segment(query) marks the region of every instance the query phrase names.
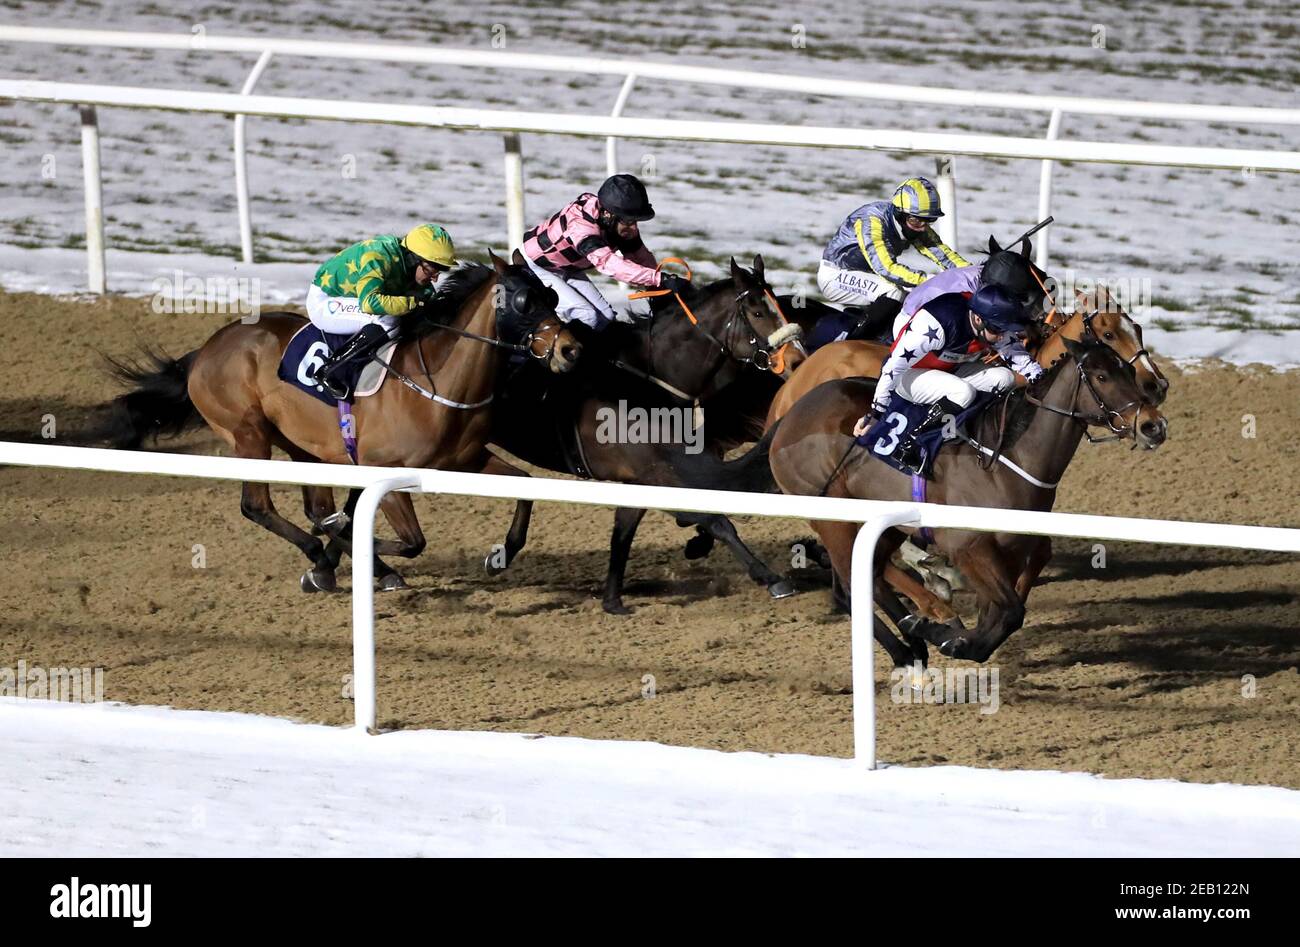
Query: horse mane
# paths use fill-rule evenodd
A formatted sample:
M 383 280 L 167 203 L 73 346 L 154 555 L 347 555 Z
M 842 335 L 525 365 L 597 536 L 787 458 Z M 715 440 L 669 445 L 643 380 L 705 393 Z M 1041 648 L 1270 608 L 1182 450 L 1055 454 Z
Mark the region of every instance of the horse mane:
M 711 299 L 724 287 L 728 285 L 734 285 L 734 280 L 729 276 L 691 290 L 684 298 L 687 305 L 693 308 L 698 304 L 707 302 Z M 670 293 L 664 295 L 650 298 L 650 308 L 656 315 L 663 310 L 677 306 L 678 302 L 674 294 Z
M 494 268 L 482 263 L 466 261 L 459 264 L 444 276 L 440 282 L 434 298 L 418 308 L 418 318 L 402 321 L 404 339 L 419 339 L 433 332 L 438 326 L 452 323 L 466 300 L 495 274 Z
M 1027 400 L 1026 395 L 1031 393 L 1040 398 L 1049 390 L 1056 377 L 1067 364 L 1074 364 L 1073 356 L 1059 360 L 1055 365 L 1046 369 L 1039 379 L 1023 388 L 1014 389 L 1007 394 L 1006 425 L 1002 438 L 1001 450 L 1005 452 L 1011 449 L 1028 428 L 1036 415 L 1038 408 Z M 989 447 L 988 440 L 997 437 L 998 418 L 1001 413 L 995 404 L 980 415 L 977 440 Z

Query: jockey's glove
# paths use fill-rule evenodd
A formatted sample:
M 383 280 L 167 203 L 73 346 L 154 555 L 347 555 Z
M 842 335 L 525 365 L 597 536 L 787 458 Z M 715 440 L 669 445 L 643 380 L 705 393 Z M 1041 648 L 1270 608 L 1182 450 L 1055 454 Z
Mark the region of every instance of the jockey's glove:
M 667 289 L 675 293 L 682 294 L 690 290 L 692 285 L 690 280 L 672 273 L 660 273 L 660 288 Z

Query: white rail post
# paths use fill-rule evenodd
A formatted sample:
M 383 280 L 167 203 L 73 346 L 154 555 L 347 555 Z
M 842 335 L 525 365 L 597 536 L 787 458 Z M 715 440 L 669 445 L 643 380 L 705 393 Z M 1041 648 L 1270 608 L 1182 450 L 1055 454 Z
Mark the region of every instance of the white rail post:
M 379 479 L 363 489 L 354 510 L 352 527 L 353 559 L 353 687 L 355 727 L 363 733 L 376 733 L 376 687 L 373 588 L 374 527 L 378 505 L 386 494 L 394 490 L 419 486 L 419 478 L 407 476 Z
M 950 247 L 957 251 L 958 227 L 957 198 L 955 176 L 955 158 L 950 155 L 936 158 L 936 187 L 938 191 L 941 206 L 945 216 L 938 220 L 936 228 L 941 239 Z
M 79 106 L 85 198 L 85 223 L 89 292 L 104 295 L 106 288 L 105 245 L 99 135 L 96 110 L 94 106 Z
M 253 250 L 250 201 L 249 197 L 245 141 L 245 125 L 247 116 L 241 113 L 234 116 L 234 153 L 242 261 L 250 265 L 253 261 Z M 242 87 L 240 94 L 246 96 L 250 94 L 266 68 L 273 54 L 270 50 L 265 50 L 261 54 Z
M 1051 213 L 1051 198 L 1053 167 L 1054 162 L 1050 159 L 1041 161 L 1040 183 L 1037 221 L 1045 220 Z M 1048 264 L 1050 227 L 1039 232 L 1037 236 L 1037 246 L 1035 256 L 1035 263 L 1041 270 L 1046 270 Z M 1059 108 L 1053 110 L 1050 117 L 1046 140 L 1051 141 L 1058 138 L 1063 113 Z
M 917 521 L 918 511 L 911 509 L 878 516 L 864 523 L 857 533 L 851 553 L 850 582 L 854 757 L 856 763 L 865 765 L 868 770 L 876 767 L 875 685 L 874 679 L 875 645 L 872 631 L 874 619 L 873 562 L 878 539 L 888 528 Z
M 612 118 L 621 116 L 637 78 L 636 73 L 629 73 L 625 78 L 610 114 Z M 618 173 L 617 138 L 609 135 L 606 140 L 606 153 L 607 175 L 611 176 Z
M 520 135 L 512 132 L 503 136 L 505 150 L 504 167 L 505 171 L 508 251 L 522 246 L 525 219 L 523 170 Z

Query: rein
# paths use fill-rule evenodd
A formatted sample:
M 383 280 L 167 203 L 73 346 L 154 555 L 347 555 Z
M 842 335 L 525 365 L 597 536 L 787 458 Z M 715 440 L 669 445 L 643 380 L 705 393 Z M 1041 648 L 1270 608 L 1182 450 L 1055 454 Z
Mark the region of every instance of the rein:
M 745 322 L 751 333 L 750 341 L 755 350 L 753 355 L 743 358 L 735 354 L 734 350 L 703 325 L 678 292 L 665 289 L 652 289 L 629 294 L 629 300 L 658 297 L 672 294 L 693 326 L 701 332 L 726 356 L 742 364 L 749 364 L 762 371 L 772 371 L 777 374 L 784 373 L 785 367 L 783 348 L 787 341 L 776 349 L 774 361 L 772 349 L 762 347 L 763 341 L 746 318 Z M 791 325 L 773 294 L 764 286 L 763 292 L 782 326 L 781 332 Z M 732 329 L 742 310 L 738 305 L 724 326 L 721 334 L 725 340 L 732 335 Z M 656 266 L 657 273 L 667 263 L 677 263 L 685 268 L 688 280 L 692 276 L 691 269 L 684 259 L 674 257 L 667 257 Z M 753 291 L 746 290 L 735 297 L 737 304 Z
M 387 373 L 424 398 L 447 407 L 462 410 L 472 410 L 486 406 L 494 400 L 494 394 L 489 394 L 486 399 L 471 403 L 458 402 L 440 395 L 433 390 L 435 383 L 425 361 L 424 352 L 419 339 L 414 339 L 421 368 L 430 386 L 426 388 L 380 359 L 377 352 L 371 354 L 370 360 L 379 364 Z M 522 353 L 539 360 L 550 359 L 558 340 L 558 333 L 544 352 L 540 354 L 534 351 L 537 333 L 529 332 L 522 343 L 509 343 L 500 339 L 485 336 L 439 322 L 431 322 L 431 326 L 499 349 L 516 353 Z

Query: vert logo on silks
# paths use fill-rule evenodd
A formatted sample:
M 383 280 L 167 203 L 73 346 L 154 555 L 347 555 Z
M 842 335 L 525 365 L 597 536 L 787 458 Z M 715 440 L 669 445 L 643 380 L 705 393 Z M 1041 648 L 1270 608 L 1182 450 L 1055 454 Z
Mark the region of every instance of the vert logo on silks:
M 77 876 L 73 876 L 68 884 L 55 884 L 50 890 L 51 897 L 50 914 L 52 918 L 130 918 L 134 928 L 148 927 L 151 922 L 152 884 L 83 884 Z

